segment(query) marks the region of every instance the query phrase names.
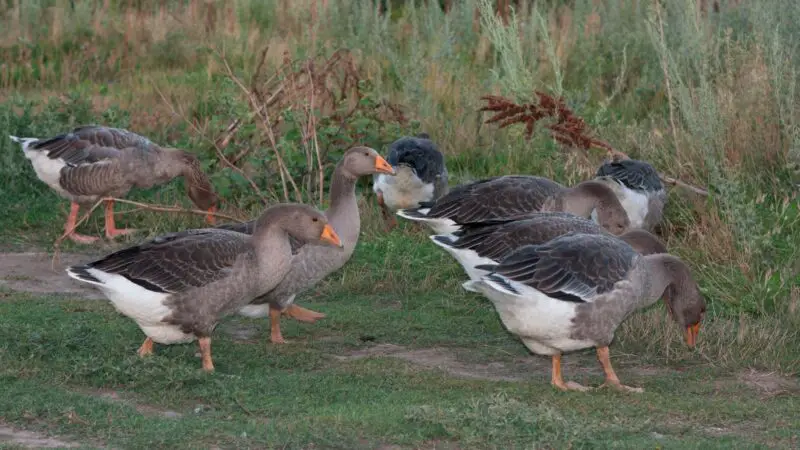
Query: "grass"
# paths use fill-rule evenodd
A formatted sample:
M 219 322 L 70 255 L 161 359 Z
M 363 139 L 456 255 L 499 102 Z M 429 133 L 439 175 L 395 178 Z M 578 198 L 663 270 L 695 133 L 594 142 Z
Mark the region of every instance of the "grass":
M 252 217 L 268 202 L 284 200 L 279 153 L 298 189 L 287 197 L 317 203 L 319 166 L 326 176 L 344 148 L 360 143 L 382 150 L 399 135 L 428 131 L 445 152 L 453 184 L 488 175 L 532 172 L 570 185 L 592 176 L 603 156 L 559 147 L 541 129 L 527 142 L 521 129 L 480 125 L 480 94 L 497 94 L 529 102 L 535 89 L 562 96 L 599 137 L 633 157 L 649 160 L 663 173 L 711 191 L 706 199 L 672 188 L 661 235 L 672 252 L 689 262 L 710 305 L 697 351 L 687 350 L 660 305 L 632 318 L 619 329 L 611 356 L 625 382 L 647 388 L 641 397 L 602 391 L 581 395 L 557 393 L 549 387 L 547 361 L 530 355 L 502 326 L 488 301 L 461 291 L 461 269 L 408 224 L 384 234 L 367 182 L 361 183 L 363 235 L 351 263 L 299 301 L 329 316 L 314 326 L 285 321 L 286 347 L 264 346 L 265 322 L 227 318 L 214 338 L 216 374 L 202 375 L 192 346 L 158 347 L 156 357 L 141 361 L 134 354 L 142 333 L 104 302 L 0 291 L 0 374 L 6 395 L 0 396 L 0 423 L 69 437 L 90 446 L 353 448 L 536 448 L 565 447 L 790 448 L 798 445 L 797 379 L 800 368 L 800 220 L 796 190 L 800 135 L 795 39 L 800 9 L 793 1 L 724 5 L 719 12 L 699 12 L 692 2 L 592 1 L 519 3 L 509 28 L 491 13 L 491 0 L 457 1 L 446 15 L 435 2 L 394 2 L 386 15 L 359 1 L 116 2 L 10 1 L 0 4 L 0 135 L 50 136 L 86 122 L 126 127 L 162 143 L 197 152 L 231 214 Z M 0 248 L 9 251 L 51 248 L 61 232 L 68 204 L 38 180 L 14 142 L 0 138 Z M 121 244 L 204 223 L 200 217 L 130 210 L 117 223 L 144 230 Z M 180 180 L 165 186 L 132 192 L 127 198 L 143 202 L 189 206 Z M 566 376 L 593 385 L 601 380 L 592 352 L 567 356 Z M 98 212 L 80 230 L 85 234 L 103 232 Z M 402 347 L 393 355 L 368 353 L 390 344 Z M 282 85 L 276 107 L 259 108 Z M 241 123 L 223 146 L 226 128 L 237 120 Z M 309 79 L 323 89 L 312 95 L 303 86 Z M 348 50 L 343 63 L 330 63 L 339 49 Z M 86 250 L 66 242 L 62 251 Z M 181 416 L 164 418 L 166 409 Z

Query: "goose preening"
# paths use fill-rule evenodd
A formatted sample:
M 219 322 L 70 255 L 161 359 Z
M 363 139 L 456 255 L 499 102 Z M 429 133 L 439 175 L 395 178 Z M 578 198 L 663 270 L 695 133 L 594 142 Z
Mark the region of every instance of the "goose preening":
M 471 280 L 478 280 L 489 272 L 475 268 L 477 265 L 496 264 L 515 250 L 526 245 L 542 244 L 562 235 L 573 232 L 588 234 L 604 234 L 608 232 L 595 222 L 569 213 L 559 212 L 534 212 L 516 220 L 496 219 L 462 224 L 461 229 L 451 234 L 429 236 L 433 242 L 444 249 L 460 263 Z M 667 253 L 667 248 L 658 238 L 645 230 L 630 229 L 618 237 L 629 244 L 639 253 L 643 255 L 658 253 Z
M 163 235 L 142 244 L 121 250 L 90 263 L 68 267 L 67 272 L 73 279 L 93 285 L 105 294 L 119 312 L 136 321 L 147 337 L 138 352 L 141 357 L 152 353 L 154 342 L 164 344 L 184 343 L 199 339 L 203 370 L 213 371 L 210 335 L 221 317 L 237 310 L 255 298 L 274 288 L 289 271 L 292 263 L 292 252 L 289 235 L 302 242 L 325 244 L 339 248 L 342 244 L 336 232 L 323 213 L 306 205 L 296 204 L 279 204 L 266 209 L 255 223 L 253 235 L 219 229 L 196 229 Z
M 605 385 L 636 392 L 644 390 L 622 385 L 610 363 L 608 347 L 613 339 L 616 328 L 633 312 L 648 306 L 660 298 L 668 286 L 673 290 L 672 316 L 686 331 L 686 343 L 691 346 L 695 344 L 705 309 L 705 302 L 688 267 L 677 257 L 667 254 L 639 255 L 628 243 L 609 235 L 569 233 L 539 245 L 528 245 L 517 249 L 497 263 L 476 267 L 489 272 L 478 281 L 467 281 L 464 288 L 481 293 L 491 300 L 508 331 L 518 336 L 533 353 L 552 357 L 552 385 L 563 390 L 588 390 L 583 386 L 572 382 L 564 383 L 561 371 L 561 354 L 594 346 L 605 374 Z
M 323 314 L 294 305 L 295 297 L 345 265 L 353 254 L 360 234 L 360 217 L 355 190 L 356 182 L 359 177 L 375 174 L 384 174 L 391 175 L 394 171 L 393 167 L 373 149 L 366 147 L 354 147 L 347 151 L 336 167 L 331 180 L 329 198 L 329 207 L 325 213 L 331 224 L 338 232 L 342 243 L 342 248 L 294 245 L 295 254 L 288 273 L 275 288 L 253 300 L 250 305 L 241 308 L 240 314 L 250 317 L 263 317 L 269 315 L 271 322 L 271 342 L 278 344 L 285 342 L 280 329 L 280 319 L 283 314 L 305 322 L 313 322 L 324 317 Z M 248 223 L 223 225 L 224 228 L 246 232 L 251 228 Z
M 424 203 L 434 201 L 448 192 L 448 174 L 443 155 L 427 134 L 422 133 L 414 137 L 403 137 L 390 144 L 387 161 L 395 169 L 396 175 L 379 174 L 373 175 L 373 190 L 376 194 L 378 202 L 385 220 L 390 228 L 396 225 L 395 212 L 400 209 L 415 208 Z
M 629 159 L 608 161 L 601 165 L 596 174 L 596 180 L 607 183 L 617 196 L 628 215 L 632 228 L 640 228 L 651 231 L 659 224 L 663 216 L 663 210 L 667 200 L 667 194 L 657 172 L 652 165 L 644 161 Z
M 212 214 L 216 209 L 217 197 L 196 156 L 183 150 L 161 147 L 141 136 L 126 130 L 99 126 L 85 126 L 48 139 L 9 137 L 21 145 L 26 158 L 30 160 L 38 178 L 71 202 L 70 213 L 65 224 L 65 232 L 74 242 L 85 243 L 95 242 L 98 238 L 79 234 L 75 230 L 80 205 L 90 205 L 103 197 L 123 197 L 134 187 L 146 188 L 165 183 L 179 176 L 184 176 L 188 196 L 198 207 Z M 105 234 L 109 239 L 136 231 L 129 229 L 117 229 L 114 221 L 112 200 L 106 200 L 105 205 Z M 214 223 L 213 215 L 209 214 L 206 219 L 210 224 Z
M 516 218 L 536 211 L 562 211 L 588 218 L 596 211 L 598 223 L 614 235 L 623 233 L 629 226 L 627 214 L 612 190 L 608 185 L 597 181 L 586 181 L 569 188 L 549 179 L 537 176 L 509 175 L 484 179 L 458 186 L 432 204 L 410 209 L 399 210 L 396 214 L 407 219 L 424 223 L 430 227 L 438 234 L 448 234 L 457 231 L 461 224 L 486 220 Z

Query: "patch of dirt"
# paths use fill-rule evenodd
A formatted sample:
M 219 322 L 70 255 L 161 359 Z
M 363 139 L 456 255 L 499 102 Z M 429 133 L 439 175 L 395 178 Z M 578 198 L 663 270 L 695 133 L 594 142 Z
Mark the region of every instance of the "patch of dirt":
M 545 377 L 548 381 L 551 374 L 551 358 L 533 355 L 502 362 L 498 361 L 479 363 L 460 360 L 457 355 L 468 353 L 470 349 L 437 347 L 420 349 L 412 349 L 392 344 L 378 344 L 373 346 L 334 356 L 337 360 L 346 361 L 372 357 L 394 357 L 430 369 L 438 369 L 456 377 L 481 380 L 518 382 L 529 381 L 537 377 Z M 562 358 L 562 368 L 566 379 L 589 384 L 597 384 L 603 377 L 602 369 L 593 352 L 580 352 L 570 354 Z M 674 372 L 673 368 L 635 365 L 616 362 L 615 367 L 622 378 L 625 373 L 641 377 L 649 377 Z
M 5 425 L 0 422 L 0 444 L 20 446 L 26 448 L 74 448 L 81 447 L 81 444 L 67 441 L 35 432 L 17 429 Z
M 91 260 L 93 256 L 85 254 L 61 253 L 54 263 L 52 255 L 42 252 L 26 252 L 24 253 L 0 253 L 0 286 L 17 291 L 45 294 L 72 294 L 81 298 L 97 300 L 105 298 L 98 290 L 74 280 L 64 272 L 67 266 Z
M 183 414 L 175 411 L 134 401 L 134 400 L 116 391 L 109 389 L 98 389 L 96 390 L 82 390 L 81 393 L 106 400 L 110 402 L 121 403 L 130 406 L 143 415 L 148 416 L 160 416 L 165 418 L 176 419 L 181 418 Z
M 758 371 L 754 369 L 750 370 L 739 374 L 737 378 L 738 381 L 757 391 L 764 397 L 772 397 L 784 394 L 795 393 L 800 392 L 800 386 L 797 381 L 788 378 L 775 373 Z

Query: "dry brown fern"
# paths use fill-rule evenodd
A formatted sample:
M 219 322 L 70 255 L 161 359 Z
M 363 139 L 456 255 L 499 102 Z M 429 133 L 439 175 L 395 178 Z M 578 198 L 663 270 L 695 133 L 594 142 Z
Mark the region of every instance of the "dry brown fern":
M 616 161 L 629 158 L 626 154 L 615 149 L 605 141 L 591 136 L 591 132 L 583 119 L 572 112 L 567 106 L 562 98 L 554 97 L 542 92 L 536 91 L 537 102 L 519 104 L 505 97 L 493 95 L 485 95 L 480 98 L 488 103 L 478 111 L 494 112 L 493 116 L 488 119 L 483 123 L 499 123 L 499 128 L 503 128 L 520 123 L 525 124 L 524 136 L 526 140 L 531 139 L 536 124 L 545 119 L 550 119 L 543 127 L 549 129 L 553 139 L 565 146 L 573 148 L 577 148 L 587 151 L 592 148 L 605 149 L 608 158 Z M 662 181 L 670 185 L 681 186 L 701 195 L 708 195 L 707 190 L 690 185 L 674 178 L 659 174 Z

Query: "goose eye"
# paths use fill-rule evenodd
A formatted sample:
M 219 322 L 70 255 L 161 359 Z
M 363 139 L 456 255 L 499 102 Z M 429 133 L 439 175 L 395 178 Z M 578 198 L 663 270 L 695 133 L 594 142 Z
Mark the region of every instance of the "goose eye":
M 312 219 L 313 222 L 318 222 L 319 220 L 319 219 L 315 217 L 313 218 Z
M 365 152 L 364 154 L 365 156 L 369 156 L 369 152 Z

